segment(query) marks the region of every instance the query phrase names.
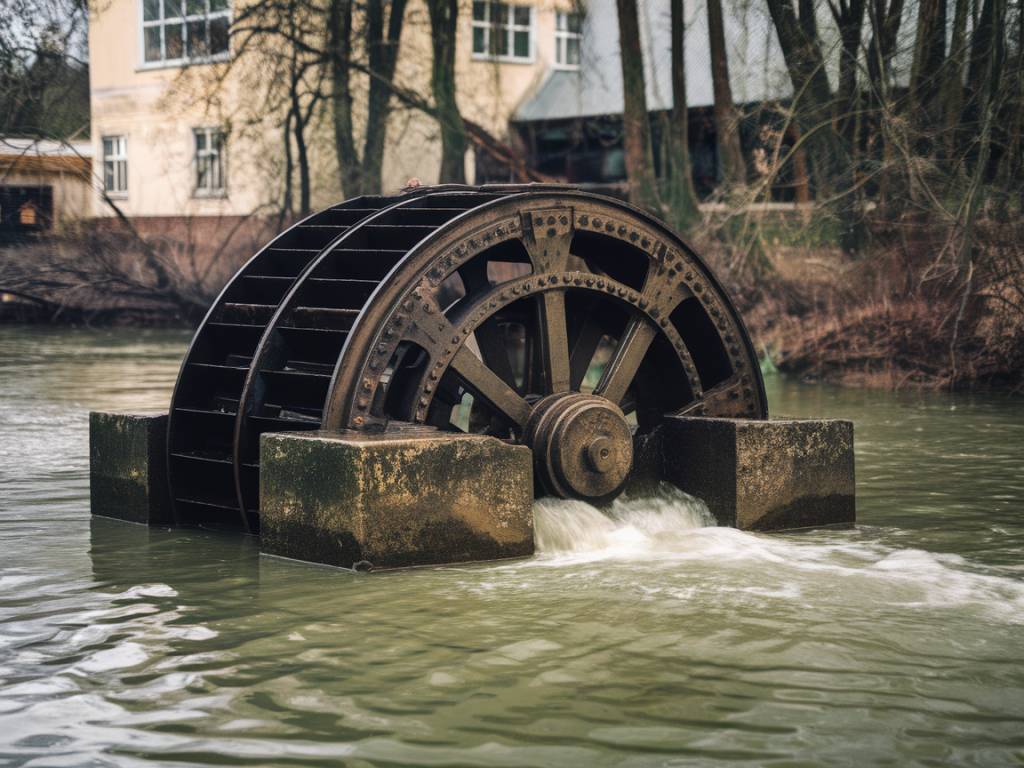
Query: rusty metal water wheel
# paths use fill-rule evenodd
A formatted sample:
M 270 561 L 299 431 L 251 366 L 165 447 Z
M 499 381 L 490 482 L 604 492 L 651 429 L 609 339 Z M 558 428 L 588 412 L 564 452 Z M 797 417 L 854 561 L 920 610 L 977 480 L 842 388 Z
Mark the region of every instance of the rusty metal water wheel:
M 538 492 L 597 501 L 616 496 L 632 468 L 634 434 L 652 431 L 668 414 L 766 417 L 766 402 L 756 358 L 739 316 L 708 268 L 677 236 L 651 217 L 620 202 L 564 188 L 498 186 L 423 188 L 410 195 L 356 200 L 312 217 L 272 242 L 229 284 L 200 329 L 184 363 L 172 404 L 169 432 L 171 486 L 180 521 L 258 527 L 258 441 L 262 432 L 310 429 L 384 430 L 417 423 L 445 430 L 481 433 L 529 445 L 534 450 Z M 264 283 L 281 272 L 273 291 Z

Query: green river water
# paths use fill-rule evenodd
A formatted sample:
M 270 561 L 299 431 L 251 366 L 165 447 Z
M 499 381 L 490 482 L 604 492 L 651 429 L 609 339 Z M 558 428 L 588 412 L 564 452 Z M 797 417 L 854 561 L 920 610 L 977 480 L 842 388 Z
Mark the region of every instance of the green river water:
M 780 415 L 849 417 L 856 423 L 859 526 L 852 530 L 760 536 L 704 525 L 699 508 L 677 496 L 618 502 L 611 519 L 580 503 L 543 504 L 536 512 L 540 553 L 532 560 L 363 575 L 260 557 L 253 539 L 201 532 L 158 530 L 89 517 L 87 464 L 89 409 L 165 409 L 188 334 L 168 331 L 83 331 L 0 328 L 0 766 L 131 766 L 159 764 L 412 766 L 1021 765 L 1024 754 L 1024 402 L 1003 397 L 855 391 L 769 380 L 771 410 Z

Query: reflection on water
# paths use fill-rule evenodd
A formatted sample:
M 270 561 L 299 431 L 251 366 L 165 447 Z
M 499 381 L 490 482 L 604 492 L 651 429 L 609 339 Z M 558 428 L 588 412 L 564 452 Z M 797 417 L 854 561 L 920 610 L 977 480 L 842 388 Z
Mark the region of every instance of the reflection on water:
M 622 499 L 608 517 L 579 502 L 545 502 L 537 508 L 539 555 L 529 561 L 362 575 L 259 557 L 253 539 L 191 531 L 153 530 L 87 516 L 87 411 L 94 408 L 147 409 L 165 406 L 188 335 L 165 332 L 0 331 L 0 765 L 267 764 L 585 766 L 704 765 L 733 762 L 847 765 L 1005 765 L 1019 762 L 1024 748 L 1024 522 L 1024 406 L 998 397 L 868 393 L 772 382 L 773 411 L 793 415 L 846 415 L 856 420 L 860 524 L 857 529 L 768 536 L 710 527 L 700 502 L 667 490 L 657 499 Z

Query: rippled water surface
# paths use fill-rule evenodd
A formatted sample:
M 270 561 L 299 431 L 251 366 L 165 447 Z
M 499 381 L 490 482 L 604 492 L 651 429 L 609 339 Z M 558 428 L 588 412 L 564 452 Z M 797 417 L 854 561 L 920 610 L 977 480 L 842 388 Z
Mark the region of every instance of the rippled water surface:
M 811 765 L 1013 765 L 1024 759 L 1024 404 L 1003 398 L 848 391 L 771 381 L 770 396 L 775 414 L 849 417 L 856 420 L 860 525 L 855 530 L 759 536 L 708 526 L 701 506 L 677 494 L 618 502 L 609 517 L 579 503 L 544 504 L 537 509 L 539 557 L 505 564 L 415 570 L 364 576 L 259 557 L 254 540 L 199 532 L 156 530 L 88 517 L 87 411 L 165 408 L 188 335 L 180 332 L 0 330 L 0 764 L 37 766 L 179 764 L 516 766 Z

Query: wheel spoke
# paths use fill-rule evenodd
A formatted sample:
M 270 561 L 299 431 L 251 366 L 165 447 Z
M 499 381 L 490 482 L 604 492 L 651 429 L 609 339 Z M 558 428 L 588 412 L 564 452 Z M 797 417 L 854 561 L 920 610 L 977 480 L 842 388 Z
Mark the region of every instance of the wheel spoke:
M 679 411 L 676 415 L 704 415 L 724 417 L 738 417 L 743 416 L 746 405 L 741 393 L 744 385 L 739 375 L 734 375 L 702 393 L 699 398 Z
M 529 416 L 531 408 L 526 400 L 522 397 L 479 359 L 468 349 L 464 345 L 455 355 L 450 366 L 464 382 L 471 389 L 501 413 L 507 419 L 520 427 L 524 427 Z
M 568 391 L 570 387 L 570 367 L 566 319 L 565 294 L 561 291 L 548 291 L 543 294 L 543 298 L 539 305 L 540 312 L 539 325 L 541 352 L 548 394 Z
M 608 366 L 594 392 L 617 404 L 621 402 L 648 350 L 656 335 L 656 328 L 640 316 L 634 316 L 630 321 Z
M 598 300 L 592 300 L 576 332 L 571 346 L 570 361 L 570 390 L 579 391 L 584 381 L 595 353 L 604 335 L 604 330 L 595 316 L 595 311 L 599 305 Z
M 484 363 L 507 384 L 515 389 L 515 377 L 511 365 L 508 353 L 508 343 L 496 318 L 493 315 L 476 328 L 474 335 Z

